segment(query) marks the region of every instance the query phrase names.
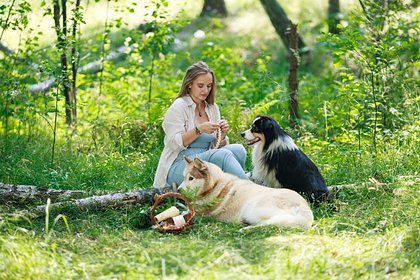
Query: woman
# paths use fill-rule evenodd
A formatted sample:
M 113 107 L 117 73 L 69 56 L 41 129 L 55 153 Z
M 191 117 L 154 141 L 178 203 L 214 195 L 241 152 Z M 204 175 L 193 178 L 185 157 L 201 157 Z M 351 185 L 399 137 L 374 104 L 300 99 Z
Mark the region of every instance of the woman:
M 235 175 L 243 179 L 247 179 L 243 169 L 246 158 L 246 150 L 241 144 L 229 144 L 229 140 L 226 133 L 229 128 L 227 121 L 221 119 L 219 109 L 215 102 L 216 88 L 216 83 L 215 76 L 213 72 L 205 62 L 198 62 L 189 67 L 184 77 L 180 91 L 178 95 L 166 113 L 162 126 L 165 133 L 164 144 L 164 149 L 160 158 L 154 181 L 154 187 L 159 188 L 175 183 L 178 187 L 183 180 L 183 171 L 185 166 L 184 155 L 191 157 L 197 156 L 203 160 L 217 164 L 224 171 Z M 220 148 L 215 147 L 217 142 L 216 135 L 219 128 L 221 132 Z

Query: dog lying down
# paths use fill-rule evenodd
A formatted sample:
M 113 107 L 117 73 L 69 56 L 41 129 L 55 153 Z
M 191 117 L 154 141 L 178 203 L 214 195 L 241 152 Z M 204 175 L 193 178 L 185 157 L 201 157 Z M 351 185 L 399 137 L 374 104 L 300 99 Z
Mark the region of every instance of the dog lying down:
M 203 161 L 198 158 L 190 159 L 184 156 L 184 160 L 187 162 L 184 172 L 184 182 L 179 186 L 179 190 L 187 190 L 193 194 L 197 202 L 207 207 L 204 214 L 216 217 L 218 219 L 225 222 L 240 222 L 251 225 L 281 225 L 286 226 L 310 228 L 313 222 L 313 214 L 306 200 L 295 191 L 288 189 L 277 189 L 265 187 L 257 184 L 251 181 L 241 179 L 233 175 L 223 172 L 218 166 L 208 162 Z

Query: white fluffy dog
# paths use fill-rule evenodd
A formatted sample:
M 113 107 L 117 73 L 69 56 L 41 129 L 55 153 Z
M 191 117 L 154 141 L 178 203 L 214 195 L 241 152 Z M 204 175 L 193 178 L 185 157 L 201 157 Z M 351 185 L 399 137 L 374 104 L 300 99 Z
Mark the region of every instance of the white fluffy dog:
M 222 221 L 229 222 L 238 222 L 253 225 L 265 225 L 269 224 L 296 227 L 310 228 L 313 222 L 313 214 L 306 200 L 295 191 L 288 189 L 278 189 L 270 188 L 259 185 L 247 180 L 243 180 L 233 175 L 223 172 L 218 166 L 208 162 L 205 162 L 198 158 L 191 159 L 184 157 L 187 163 L 184 172 L 184 181 L 179 187 L 180 191 L 187 189 L 196 196 L 196 200 L 201 204 L 206 206 L 203 214 L 213 216 Z

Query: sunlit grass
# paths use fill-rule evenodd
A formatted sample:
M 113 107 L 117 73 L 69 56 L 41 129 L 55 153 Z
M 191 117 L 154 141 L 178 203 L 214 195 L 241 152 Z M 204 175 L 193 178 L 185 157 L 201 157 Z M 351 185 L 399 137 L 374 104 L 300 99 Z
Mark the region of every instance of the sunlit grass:
M 327 215 L 317 214 L 313 229 L 305 230 L 269 226 L 240 231 L 243 226 L 223 223 L 207 218 L 197 217 L 191 229 L 178 235 L 162 234 L 150 228 L 137 228 L 133 222 L 138 217 L 139 207 L 130 207 L 126 209 L 82 213 L 68 212 L 71 233 L 67 232 L 66 226 L 60 221 L 50 229 L 50 238 L 45 239 L 43 219 L 32 219 L 32 226 L 25 221 L 4 223 L 5 215 L 0 221 L 0 258 L 0 277 L 5 279 L 32 278 L 52 279 L 62 277 L 73 279 L 89 279 L 101 277 L 115 277 L 119 279 L 150 279 L 166 277 L 174 279 L 242 279 L 382 279 L 390 277 L 394 279 L 416 279 L 420 276 L 418 224 L 419 212 L 419 185 L 404 186 L 399 182 L 387 189 L 371 189 L 356 187 L 350 191 L 343 190 L 347 195 L 340 201 L 341 209 Z M 403 187 L 405 192 L 393 194 Z

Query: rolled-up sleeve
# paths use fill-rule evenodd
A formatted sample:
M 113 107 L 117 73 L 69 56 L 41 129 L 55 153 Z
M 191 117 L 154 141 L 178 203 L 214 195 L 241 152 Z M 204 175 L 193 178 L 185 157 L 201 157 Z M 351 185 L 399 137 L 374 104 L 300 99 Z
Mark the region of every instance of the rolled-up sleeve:
M 171 106 L 168 110 L 165 116 L 162 126 L 165 133 L 165 145 L 170 149 L 178 152 L 187 148 L 183 146 L 182 134 L 186 132 L 186 128 L 187 122 L 186 124 L 187 117 L 186 112 L 181 108 L 175 106 Z

